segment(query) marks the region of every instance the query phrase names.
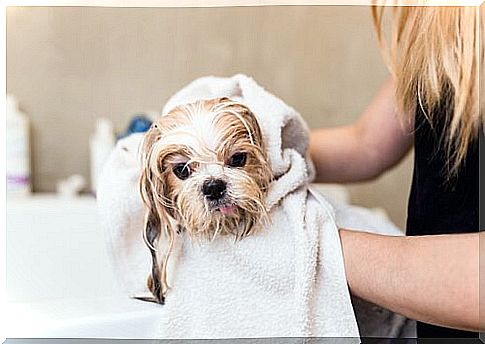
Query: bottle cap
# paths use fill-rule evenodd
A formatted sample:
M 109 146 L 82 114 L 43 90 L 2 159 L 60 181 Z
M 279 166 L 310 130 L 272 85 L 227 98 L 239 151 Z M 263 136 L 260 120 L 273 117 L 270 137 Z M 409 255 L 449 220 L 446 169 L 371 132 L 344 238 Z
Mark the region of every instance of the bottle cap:
M 96 130 L 95 132 L 97 137 L 110 137 L 114 136 L 113 131 L 113 127 L 112 123 L 109 119 L 105 118 L 98 118 L 96 124 Z
M 6 97 L 6 106 L 7 114 L 10 113 L 16 112 L 18 109 L 18 101 L 16 97 L 12 94 L 7 94 Z

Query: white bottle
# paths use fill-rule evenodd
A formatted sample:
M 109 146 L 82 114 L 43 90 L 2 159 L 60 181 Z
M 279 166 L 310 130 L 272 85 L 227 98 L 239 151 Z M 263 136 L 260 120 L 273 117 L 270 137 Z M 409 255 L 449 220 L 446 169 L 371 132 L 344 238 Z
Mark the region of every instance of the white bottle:
M 91 136 L 90 141 L 91 174 L 91 191 L 96 194 L 98 178 L 101 171 L 105 163 L 115 146 L 115 137 L 112 124 L 110 120 L 106 118 L 98 118 L 96 125 L 95 133 Z
M 19 110 L 17 98 L 11 94 L 7 94 L 6 101 L 6 175 L 7 197 L 28 196 L 31 192 L 30 154 L 29 125 L 29 121 L 27 116 Z

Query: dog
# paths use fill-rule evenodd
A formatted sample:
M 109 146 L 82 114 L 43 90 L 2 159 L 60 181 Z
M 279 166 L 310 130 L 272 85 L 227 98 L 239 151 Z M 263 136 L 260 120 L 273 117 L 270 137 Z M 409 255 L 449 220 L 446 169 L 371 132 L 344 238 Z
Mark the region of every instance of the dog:
M 248 107 L 236 101 L 224 97 L 193 102 L 175 107 L 153 124 L 144 137 L 142 148 L 142 171 L 139 183 L 141 196 L 146 209 L 144 233 L 144 240 L 151 253 L 152 268 L 147 280 L 147 285 L 154 298 L 148 301 L 164 304 L 175 266 L 175 260 L 171 255 L 181 234 L 186 233 L 191 240 L 208 240 L 220 235 L 232 235 L 239 240 L 252 234 L 262 224 L 269 220 L 265 199 L 272 177 L 271 167 L 268 159 L 261 130 L 255 116 Z

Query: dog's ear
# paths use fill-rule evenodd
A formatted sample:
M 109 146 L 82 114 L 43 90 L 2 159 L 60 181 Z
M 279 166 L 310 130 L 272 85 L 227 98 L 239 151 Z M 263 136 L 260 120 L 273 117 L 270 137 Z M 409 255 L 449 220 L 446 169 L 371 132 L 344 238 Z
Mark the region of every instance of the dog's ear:
M 140 186 L 141 192 L 146 208 L 146 212 L 143 237 L 151 255 L 152 265 L 150 274 L 147 281 L 148 288 L 155 298 L 157 303 L 164 304 L 164 294 L 162 289 L 161 268 L 159 261 L 157 246 L 159 241 L 161 238 L 161 220 L 158 214 L 154 200 L 150 181 L 148 176 L 151 172 L 147 171 L 143 171 L 140 180 Z
M 164 182 L 162 169 L 157 164 L 157 156 L 153 156 L 153 148 L 160 136 L 158 126 L 153 126 L 146 134 L 143 146 L 143 159 L 141 175 L 139 181 L 140 193 L 146 209 L 145 222 L 143 236 L 145 242 L 151 253 L 152 264 L 152 268 L 147 280 L 147 286 L 154 296 L 156 302 L 163 304 L 169 287 L 167 281 L 166 273 L 168 261 L 172 248 L 175 235 L 173 220 L 168 212 L 167 207 L 165 193 L 166 186 Z

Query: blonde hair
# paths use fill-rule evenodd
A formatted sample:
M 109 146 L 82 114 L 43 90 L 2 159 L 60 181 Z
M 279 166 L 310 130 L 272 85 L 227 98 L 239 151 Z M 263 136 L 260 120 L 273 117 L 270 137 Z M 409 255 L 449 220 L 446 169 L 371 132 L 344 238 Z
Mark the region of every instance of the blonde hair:
M 450 162 L 449 173 L 454 175 L 465 158 L 469 144 L 477 138 L 480 120 L 478 99 L 479 85 L 479 65 L 483 58 L 483 42 L 480 42 L 481 26 L 479 7 L 392 7 L 392 28 L 388 46 L 383 31 L 384 6 L 372 6 L 372 13 L 377 38 L 384 58 L 396 83 L 396 98 L 399 109 L 404 113 L 413 114 L 419 104 L 431 126 L 436 120 L 434 111 L 440 106 L 450 108 L 442 114 L 447 114 L 445 147 Z

